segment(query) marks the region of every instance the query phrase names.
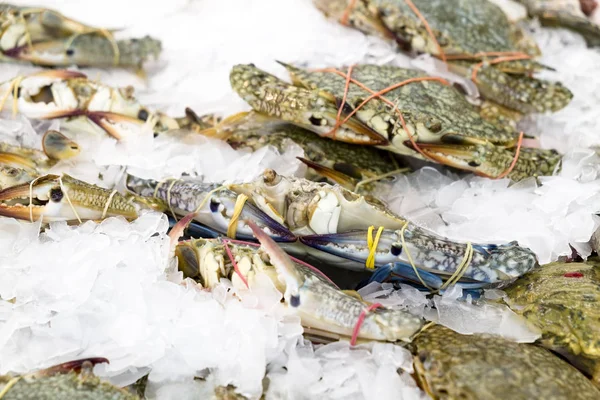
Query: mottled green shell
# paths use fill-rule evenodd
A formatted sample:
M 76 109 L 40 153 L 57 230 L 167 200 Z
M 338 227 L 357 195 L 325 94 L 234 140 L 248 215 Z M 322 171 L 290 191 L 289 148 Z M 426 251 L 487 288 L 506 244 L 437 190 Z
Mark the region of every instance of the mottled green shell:
M 411 0 L 434 32 L 438 42 L 446 54 L 474 54 L 484 51 L 490 52 L 495 51 L 501 52 L 516 51 L 512 26 L 505 14 L 498 6 L 485 0 Z M 405 0 L 370 0 L 369 2 L 378 10 L 381 18 L 387 27 L 400 37 L 408 39 L 417 33 L 426 41 L 431 39 L 425 37 L 426 32 L 421 21 Z
M 122 389 L 103 381 L 97 377 L 90 373 L 86 373 L 78 374 L 74 372 L 50 376 L 34 377 L 23 377 L 6 392 L 1 400 L 71 400 L 75 399 L 80 400 L 139 400 L 139 397 Z M 0 377 L 0 391 L 10 381 L 10 377 Z
M 520 278 L 506 290 L 509 304 L 514 311 L 522 315 L 542 330 L 541 344 L 564 355 L 600 384 L 600 266 L 597 260 L 593 263 L 555 263 L 543 266 L 534 270 Z
M 413 341 L 411 346 L 415 357 L 415 369 L 422 385 L 434 399 L 489 400 L 505 400 L 558 399 L 571 400 L 596 399 L 600 398 L 600 391 L 582 374 L 569 364 L 545 349 L 534 345 L 515 343 L 499 337 L 484 335 L 461 335 L 438 324 L 422 331 Z
M 516 143 L 518 133 L 509 128 L 503 129 L 488 122 L 481 117 L 478 108 L 468 102 L 463 94 L 455 88 L 437 81 L 421 81 L 407 84 L 386 93 L 384 97 L 397 105 L 412 133 L 425 129 L 429 131 L 430 138 L 418 137 L 419 141 L 434 142 L 450 137 L 472 137 L 499 144 L 511 146 Z M 405 80 L 426 75 L 417 71 L 393 66 L 361 65 L 353 67 L 352 77 L 374 91 L 380 91 Z M 377 99 L 372 99 L 356 114 L 360 119 L 372 128 L 392 141 L 402 130 L 402 125 L 397 121 L 398 117 L 392 107 Z M 319 89 L 329 93 L 341 100 L 345 89 L 345 78 L 330 72 L 311 72 L 288 66 L 295 83 L 314 89 Z M 371 94 L 351 82 L 346 102 L 351 108 L 355 108 Z M 404 141 L 407 135 L 399 135 Z

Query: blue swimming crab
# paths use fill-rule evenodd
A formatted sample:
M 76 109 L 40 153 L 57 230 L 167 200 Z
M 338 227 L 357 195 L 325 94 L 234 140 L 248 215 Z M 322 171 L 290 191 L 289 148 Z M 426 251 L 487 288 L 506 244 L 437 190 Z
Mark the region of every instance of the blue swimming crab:
M 230 279 L 235 287 L 242 289 L 247 287 L 252 289 L 259 274 L 266 275 L 283 296 L 283 300 L 288 309 L 300 316 L 303 326 L 311 331 L 311 335 L 317 335 L 327 339 L 351 338 L 361 315 L 369 306 L 357 298 L 341 291 L 315 268 L 293 260 L 254 224 L 249 223 L 263 247 L 224 241 L 200 239 L 179 243 L 176 248 L 179 265 L 185 276 L 199 280 L 204 287 L 212 288 L 223 278 Z M 366 313 L 362 324 L 354 339 L 363 340 L 396 341 L 410 341 L 411 337 L 420 329 L 423 323 L 422 319 L 402 310 L 393 310 L 382 307 Z
M 526 114 L 560 110 L 570 102 L 572 95 L 570 91 L 559 83 L 544 81 L 530 76 L 544 67 L 533 60 L 539 53 L 539 48 L 512 23 L 498 6 L 486 0 L 315 0 L 316 6 L 326 14 L 367 33 L 391 37 L 404 49 L 419 53 L 428 53 L 446 62 L 450 70 L 473 80 L 483 97 L 510 109 Z
M 259 113 L 304 127 L 322 136 L 350 143 L 375 146 L 399 154 L 435 162 L 494 178 L 507 176 L 515 181 L 533 176 L 550 175 L 558 168 L 561 157 L 555 150 L 519 147 L 520 134 L 508 126 L 500 127 L 482 118 L 477 107 L 469 103 L 461 92 L 438 79 L 432 80 L 417 71 L 391 66 L 360 65 L 353 68 L 351 76 L 356 81 L 350 81 L 346 90 L 347 79 L 330 71 L 309 71 L 283 64 L 292 75 L 292 85 L 252 65 L 236 65 L 229 74 L 233 89 Z M 404 81 L 408 83 L 388 91 L 379 98 L 357 83 L 377 92 Z

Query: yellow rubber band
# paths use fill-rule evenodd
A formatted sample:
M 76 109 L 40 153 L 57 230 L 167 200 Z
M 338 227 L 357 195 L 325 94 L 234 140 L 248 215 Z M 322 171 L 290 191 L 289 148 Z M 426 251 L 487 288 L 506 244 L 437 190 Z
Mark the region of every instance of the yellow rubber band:
M 422 285 L 428 289 L 428 290 L 433 291 L 434 289 L 428 286 L 421 277 L 414 263 L 407 246 L 406 245 L 404 234 L 405 231 L 408 226 L 408 221 L 407 221 L 402 228 L 400 232 L 402 244 L 402 248 L 404 252 L 405 252 L 410 263 L 416 275 L 420 281 Z
M 461 263 L 456 270 L 452 276 L 442 285 L 440 289 L 444 289 L 452 285 L 457 283 L 462 277 L 466 271 L 471 262 L 473 254 L 473 249 L 472 245 L 469 241 L 466 246 L 465 254 Z
M 104 219 L 105 217 L 111 202 L 114 196 L 117 192 L 116 188 L 115 190 L 112 191 L 104 207 L 101 219 Z
M 30 182 L 29 187 L 29 206 L 30 222 L 34 223 L 33 218 L 33 186 L 37 180 L 38 180 L 42 177 L 37 177 Z
M 377 247 L 382 233 L 384 229 L 383 225 L 379 227 L 374 239 L 373 238 L 373 234 L 374 226 L 370 226 L 368 229 L 367 238 L 367 242 L 369 250 L 369 254 L 365 263 L 366 269 L 373 270 L 375 267 L 375 259 Z
M 21 378 L 20 375 L 19 377 L 15 377 L 10 380 L 9 380 L 0 393 L 0 399 L 2 399 L 6 394 Z
M 65 189 L 62 181 L 62 177 L 59 177 L 59 185 L 72 210 L 77 218 L 77 219 L 80 225 L 82 222 L 82 221 L 72 203 L 68 195 L 68 193 Z
M 405 241 L 404 232 L 408 225 L 408 222 L 406 222 L 400 232 L 402 243 L 402 247 L 405 252 L 410 263 L 416 275 L 419 279 L 422 285 L 428 289 L 433 292 L 437 292 L 457 283 L 462 277 L 468 268 L 472 260 L 473 254 L 473 248 L 471 243 L 469 241 L 466 245 L 466 249 L 465 254 L 461 263 L 455 271 L 445 283 L 441 286 L 439 290 L 435 290 L 427 285 L 421 277 L 414 263 L 407 246 Z
M 228 226 L 227 231 L 227 236 L 230 238 L 235 239 L 237 228 L 239 218 L 242 212 L 243 208 L 245 204 L 248 199 L 248 196 L 244 194 L 239 194 L 237 197 L 233 212 L 233 214 Z
M 173 185 L 179 181 L 177 180 L 173 180 L 167 190 L 167 202 L 169 210 L 171 213 L 176 222 L 178 221 L 177 218 L 177 217 L 172 208 L 171 203 L 171 192 Z

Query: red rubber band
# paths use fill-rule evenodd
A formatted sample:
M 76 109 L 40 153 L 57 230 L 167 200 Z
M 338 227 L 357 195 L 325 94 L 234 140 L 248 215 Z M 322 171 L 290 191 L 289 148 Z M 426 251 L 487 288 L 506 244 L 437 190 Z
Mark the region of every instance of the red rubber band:
M 360 330 L 361 327 L 368 312 L 378 308 L 383 307 L 383 305 L 379 303 L 375 303 L 370 305 L 360 313 L 356 324 L 353 330 L 352 336 L 350 344 L 353 346 L 356 345 L 357 340 Z

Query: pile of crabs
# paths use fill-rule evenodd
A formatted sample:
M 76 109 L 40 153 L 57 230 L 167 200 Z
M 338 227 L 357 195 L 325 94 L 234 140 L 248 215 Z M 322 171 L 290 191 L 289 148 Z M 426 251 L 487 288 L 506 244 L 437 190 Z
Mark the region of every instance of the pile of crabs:
M 535 254 L 517 243 L 460 243 L 437 235 L 390 211 L 377 194 L 377 185 L 409 170 L 416 160 L 439 164 L 457 172 L 513 181 L 557 173 L 562 155 L 553 150 L 526 146 L 528 137 L 517 129 L 518 121 L 529 114 L 555 112 L 567 106 L 573 95 L 564 85 L 535 78 L 536 72 L 548 68 L 536 61 L 540 49 L 493 3 L 483 0 L 315 0 L 315 5 L 330 18 L 362 31 L 398 42 L 398 51 L 429 54 L 445 63 L 451 72 L 465 78 L 461 84 L 418 71 L 394 66 L 362 65 L 312 70 L 282 63 L 289 73 L 292 84 L 249 64 L 234 66 L 230 73 L 231 87 L 253 110 L 223 118 L 186 111 L 183 117 L 173 117 L 140 105 L 131 88 L 113 88 L 72 70 L 51 69 L 25 76 L 18 76 L 0 85 L 0 110 L 38 120 L 60 119 L 62 132 L 51 130 L 44 133 L 41 150 L 0 143 L 0 216 L 30 221 L 79 223 L 119 216 L 131 221 L 147 210 L 165 212 L 172 221 L 173 250 L 181 272 L 208 290 L 227 278 L 236 287 L 252 287 L 256 275 L 264 272 L 283 295 L 283 302 L 301 318 L 306 337 L 318 343 L 349 339 L 354 344 L 369 341 L 403 342 L 414 354 L 415 378 L 426 393 L 435 399 L 526 399 L 537 398 L 600 399 L 600 264 L 591 261 L 538 265 Z M 54 165 L 83 151 L 69 132 L 127 140 L 136 126 L 150 127 L 155 133 L 183 141 L 188 135 L 205 135 L 226 141 L 231 147 L 255 150 L 270 145 L 282 152 L 292 142 L 303 148 L 306 177 L 283 176 L 270 169 L 253 181 L 242 183 L 210 182 L 188 176 L 156 181 L 125 173 L 123 189 L 99 187 L 70 176 L 47 173 Z M 80 66 L 138 68 L 161 51 L 160 41 L 150 38 L 115 40 L 111 31 L 82 24 L 55 11 L 42 8 L 26 8 L 0 4 L 0 60 L 54 67 Z M 456 285 L 477 302 L 492 301 L 481 297 L 482 289 L 501 288 L 507 294 L 500 300 L 542 332 L 536 344 L 516 343 L 496 335 L 462 335 L 401 309 L 365 302 L 355 290 L 372 282 L 411 285 L 426 293 L 441 293 Z M 0 398 L 93 398 L 134 399 L 144 395 L 138 386 L 122 389 L 94 377 L 90 367 L 107 359 L 98 358 L 74 361 L 27 375 L 1 376 Z M 596 2 L 522 0 L 531 16 L 580 31 L 592 46 L 600 43 L 600 27 L 589 18 Z M 214 394 L 220 398 L 243 398 L 230 386 Z M 327 270 L 341 279 L 337 283 L 327 278 Z

